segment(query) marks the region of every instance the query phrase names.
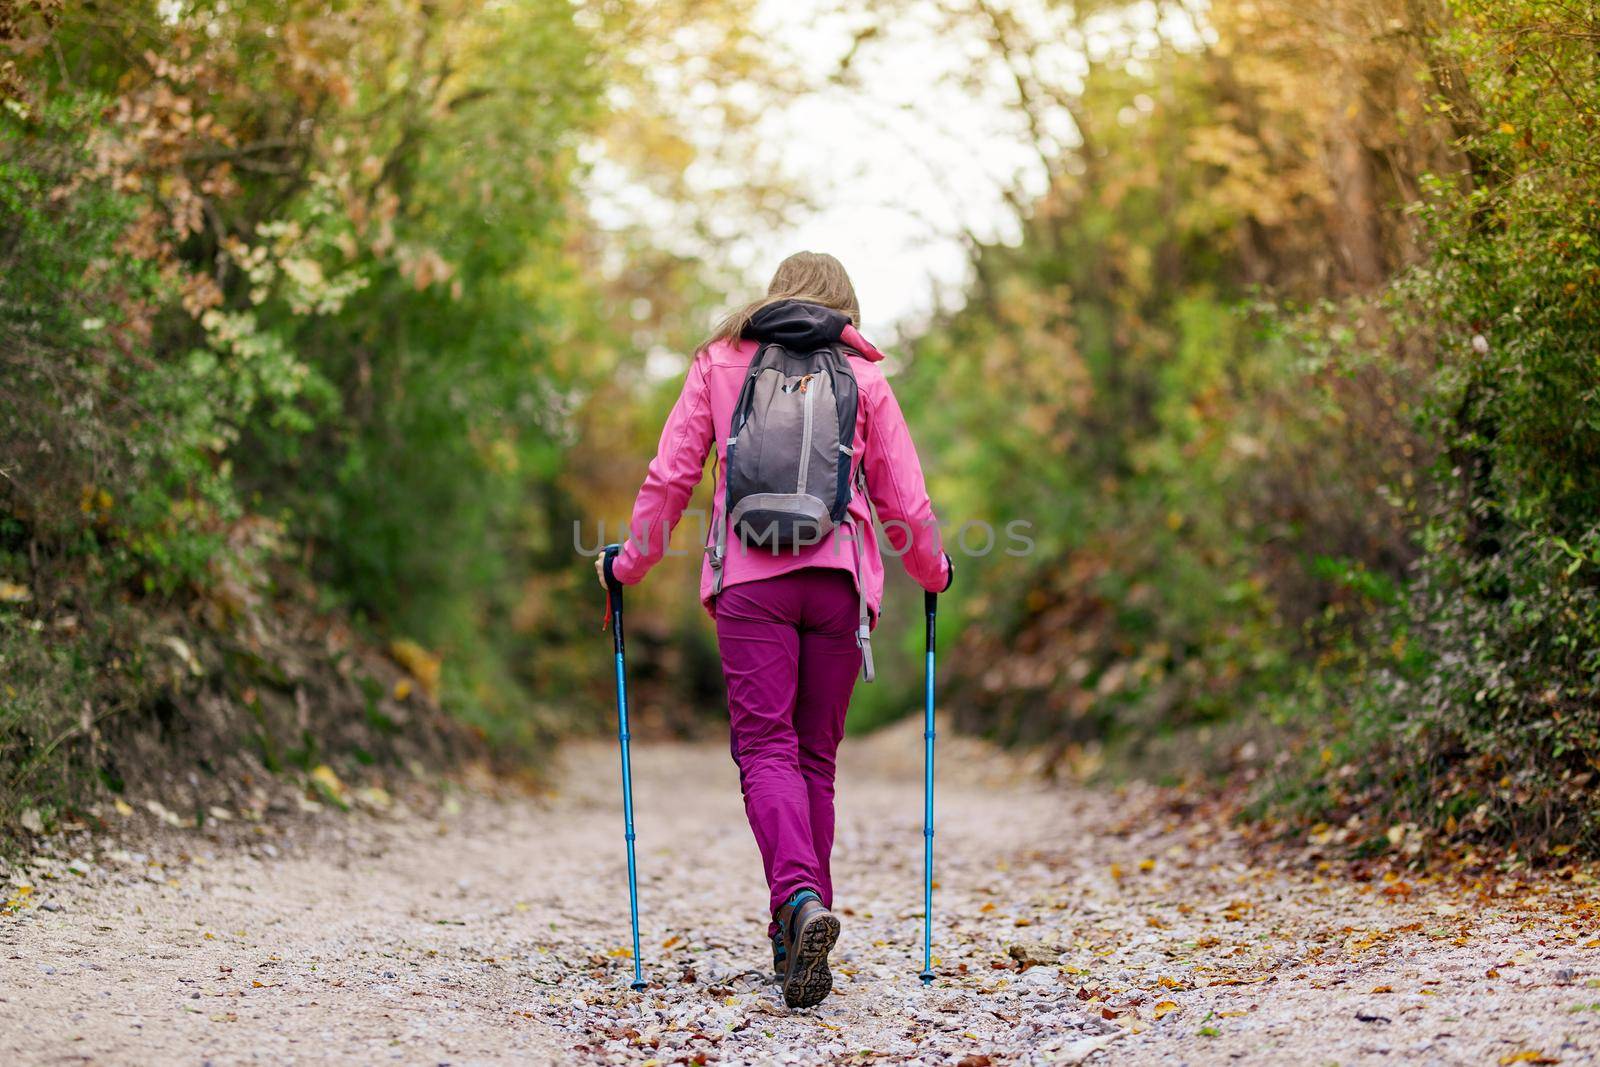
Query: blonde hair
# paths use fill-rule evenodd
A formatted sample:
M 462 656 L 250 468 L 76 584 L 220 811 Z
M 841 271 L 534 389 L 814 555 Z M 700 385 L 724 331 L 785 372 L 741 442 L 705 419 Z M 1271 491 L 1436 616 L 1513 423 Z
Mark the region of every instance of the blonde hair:
M 826 253 L 803 251 L 788 256 L 780 263 L 768 287 L 767 295 L 728 314 L 717 326 L 702 348 L 716 341 L 736 342 L 743 334 L 752 317 L 763 308 L 780 301 L 793 299 L 816 304 L 842 312 L 856 325 L 860 325 L 860 310 L 855 290 L 843 265 L 837 258 Z

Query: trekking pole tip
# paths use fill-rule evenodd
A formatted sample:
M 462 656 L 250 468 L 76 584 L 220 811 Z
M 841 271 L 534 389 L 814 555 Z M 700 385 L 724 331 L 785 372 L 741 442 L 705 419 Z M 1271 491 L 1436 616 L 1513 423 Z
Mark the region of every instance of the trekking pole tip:
M 924 987 L 931 985 L 935 978 L 935 974 L 930 970 L 925 970 L 920 973 L 919 977 Z
M 634 991 L 641 992 L 646 989 L 647 985 L 646 981 L 641 978 L 635 978 L 630 984 L 630 988 Z

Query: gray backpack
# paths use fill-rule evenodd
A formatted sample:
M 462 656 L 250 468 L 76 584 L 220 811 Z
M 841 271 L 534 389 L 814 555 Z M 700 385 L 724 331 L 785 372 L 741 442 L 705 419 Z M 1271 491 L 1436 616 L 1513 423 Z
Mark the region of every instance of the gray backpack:
M 837 527 L 851 524 L 846 508 L 850 502 L 859 387 L 839 335 L 849 319 L 840 312 L 802 301 L 787 300 L 763 308 L 753 317 L 745 335 L 761 342 L 747 370 L 732 416 L 726 447 L 726 492 L 723 523 L 713 536 L 712 565 L 716 574 L 715 591 L 720 591 L 727 536 L 731 531 L 745 551 L 793 552 L 818 543 Z M 858 633 L 866 679 L 872 680 L 869 619 L 863 598 Z
M 851 493 L 851 472 L 858 397 L 856 381 L 845 354 L 835 345 L 800 353 L 770 341 L 759 348 L 749 367 L 733 415 L 726 450 L 726 514 L 731 529 L 747 549 L 792 550 L 817 543 L 844 520 Z

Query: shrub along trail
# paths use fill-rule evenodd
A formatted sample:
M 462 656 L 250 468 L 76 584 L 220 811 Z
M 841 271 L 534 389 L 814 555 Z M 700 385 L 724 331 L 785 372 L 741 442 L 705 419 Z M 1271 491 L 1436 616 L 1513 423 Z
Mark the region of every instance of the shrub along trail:
M 102 842 L 11 876 L 9 915 L 0 918 L 0 1061 L 11 1063 L 941 1063 L 1180 1062 L 1437 1063 L 1585 1062 L 1600 1053 L 1600 980 L 1587 889 L 1567 880 L 1475 895 L 1434 885 L 1329 880 L 1252 865 L 1236 835 L 1207 816 L 1176 817 L 1155 794 L 1051 789 L 971 741 L 942 742 L 936 987 L 919 989 L 920 741 L 915 723 L 846 746 L 837 868 L 844 931 L 836 958 L 837 994 L 815 1011 L 788 1013 L 768 983 L 759 870 L 726 752 L 716 745 L 642 745 L 635 754 L 647 993 L 629 993 L 625 881 L 614 749 L 597 743 L 569 747 L 556 795 L 510 802 L 471 799 L 440 814 L 317 818 L 256 839 L 161 828 L 136 845 Z

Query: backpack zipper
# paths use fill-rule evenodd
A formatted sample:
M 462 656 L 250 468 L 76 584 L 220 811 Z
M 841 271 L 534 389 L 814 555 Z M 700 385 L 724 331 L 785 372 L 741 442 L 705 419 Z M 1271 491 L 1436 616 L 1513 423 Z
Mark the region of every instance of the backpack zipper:
M 805 387 L 809 382 L 811 375 L 801 381 L 801 390 L 803 397 L 803 427 L 796 493 L 801 495 L 806 492 L 813 428 L 815 392 Z

